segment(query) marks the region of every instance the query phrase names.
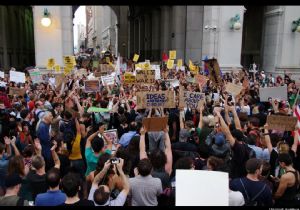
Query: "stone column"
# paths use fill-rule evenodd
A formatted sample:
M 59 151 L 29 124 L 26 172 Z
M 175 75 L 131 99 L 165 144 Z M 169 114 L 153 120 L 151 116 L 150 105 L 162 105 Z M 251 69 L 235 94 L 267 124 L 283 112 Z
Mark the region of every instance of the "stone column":
M 145 57 L 145 19 L 143 15 L 141 18 L 140 16 L 139 27 L 139 48 L 140 48 L 139 50 L 141 59 L 144 59 Z
M 151 51 L 151 27 L 152 29 L 151 24 L 151 20 L 149 14 L 145 14 L 145 59 L 150 59 Z
M 266 6 L 264 17 L 265 19 L 263 49 L 263 68 L 261 68 L 267 72 L 278 74 L 283 74 L 285 69 L 287 73 L 292 73 L 292 78 L 299 79 L 293 76 L 300 73 L 300 52 L 299 48 L 300 44 L 300 33 L 296 32 L 292 32 L 292 21 L 300 19 L 300 6 Z
M 72 15 L 72 6 L 34 6 L 33 9 L 34 29 L 35 49 L 36 66 L 42 68 L 46 67 L 48 58 L 54 58 L 57 64 L 63 66 L 63 55 L 73 55 L 73 38 Z M 51 15 L 51 19 L 52 23 L 49 27 L 45 27 L 41 25 L 41 21 L 43 14 L 44 8 L 47 8 Z
M 3 65 L 4 69 L 9 69 L 8 60 L 7 43 L 6 32 L 7 34 L 6 25 L 7 24 L 5 24 L 7 20 L 5 20 L 5 14 L 7 14 L 7 11 L 4 10 L 6 10 L 6 6 L 1 6 L 1 23 L 2 27 L 1 31 L 2 35 L 2 39 L 3 55 Z
M 170 49 L 171 34 L 170 31 L 171 26 L 170 21 L 170 6 L 161 6 L 161 49 L 162 47 L 160 54 L 161 56 L 163 51 L 167 53 Z
M 159 61 L 161 57 L 160 52 L 160 11 L 156 9 L 155 8 L 152 12 L 152 54 L 151 58 L 152 57 L 151 61 Z
M 206 57 L 205 56 L 217 58 L 222 71 L 232 70 L 232 67 L 240 68 L 242 67 L 240 63 L 241 58 L 242 36 L 242 26 L 240 30 L 234 30 L 230 29 L 230 19 L 237 14 L 241 15 L 240 16 L 240 23 L 243 24 L 244 6 L 204 6 L 203 38 L 202 45 L 202 58 Z M 204 28 L 206 25 L 215 26 L 217 27 L 216 32 L 206 31 Z

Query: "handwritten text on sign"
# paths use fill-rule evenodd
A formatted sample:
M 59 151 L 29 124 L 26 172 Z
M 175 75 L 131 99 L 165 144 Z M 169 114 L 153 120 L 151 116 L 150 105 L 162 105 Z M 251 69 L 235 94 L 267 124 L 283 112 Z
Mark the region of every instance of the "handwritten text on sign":
M 137 108 L 139 109 L 143 109 L 149 107 L 156 107 L 173 108 L 175 107 L 174 92 L 172 91 L 157 91 L 157 92 L 150 93 L 152 92 L 137 92 Z
M 155 83 L 155 70 L 137 70 L 136 73 L 136 82 L 139 83 L 143 83 L 150 84 Z
M 201 102 L 202 103 L 205 99 L 205 94 L 203 93 L 197 92 L 185 91 L 181 90 L 180 92 L 179 101 L 179 107 L 188 107 L 192 109 L 196 109 L 199 108 Z

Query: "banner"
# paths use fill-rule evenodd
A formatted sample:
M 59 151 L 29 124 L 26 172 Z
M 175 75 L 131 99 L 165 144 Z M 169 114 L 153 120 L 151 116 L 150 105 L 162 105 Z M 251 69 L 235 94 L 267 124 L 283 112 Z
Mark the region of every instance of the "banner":
M 15 87 L 9 87 L 9 94 L 7 95 L 15 95 L 22 96 L 23 97 L 26 92 L 26 90 L 24 89 L 19 88 Z
M 136 93 L 137 99 L 137 107 L 138 109 L 142 109 L 151 107 L 155 108 L 159 107 L 168 108 L 175 108 L 175 95 L 174 91 L 159 91 L 155 92 L 138 92 Z
M 86 111 L 89 113 L 93 113 L 91 112 L 98 113 L 110 112 L 111 110 L 107 108 L 92 107 L 91 107 Z
M 114 83 L 114 76 L 110 75 L 106 75 L 108 76 L 101 76 L 101 80 L 103 85 L 107 86 L 108 85 L 113 85 Z
M 268 115 L 267 118 L 267 122 L 269 129 L 273 129 L 283 131 L 294 131 L 297 123 L 297 117 L 288 116 L 278 115 Z
M 229 188 L 228 184 L 229 182 L 229 178 L 228 173 L 221 172 L 217 171 L 199 170 L 190 170 L 184 169 L 178 170 L 177 168 L 176 172 L 176 206 L 229 206 Z
M 100 84 L 99 80 L 86 80 L 85 83 L 85 92 L 99 92 L 100 90 Z
M 177 62 L 177 67 L 180 68 L 182 67 L 182 63 L 183 63 L 182 59 L 178 59 Z
M 226 89 L 225 89 L 226 91 L 234 96 L 235 96 L 239 95 L 243 88 L 243 86 L 231 83 L 227 83 L 226 85 Z
M 285 85 L 286 86 L 274 87 L 259 88 L 259 93 L 260 101 L 263 102 L 267 102 L 269 98 L 284 100 L 287 100 L 287 86 Z
M 76 60 L 75 56 L 71 56 L 71 59 L 73 66 L 76 66 Z
M 142 123 L 144 127 L 145 127 L 148 132 L 155 131 L 163 131 L 166 127 L 168 123 L 168 117 L 152 117 L 148 118 L 143 118 L 143 119 Z
M 41 73 L 39 69 L 31 69 L 27 71 L 29 72 L 32 82 L 35 83 L 39 83 L 43 82 L 43 79 Z
M 152 84 L 155 83 L 155 70 L 137 70 L 136 73 L 136 83 Z
M 198 74 L 197 76 L 196 74 L 196 79 L 200 86 L 203 87 L 205 85 L 206 85 L 208 78 L 205 76 Z
M 129 72 L 125 72 L 124 77 L 124 83 L 127 84 L 134 84 L 136 80 L 136 76 Z
M 133 61 L 136 62 L 138 61 L 139 57 L 139 55 L 138 54 L 134 54 L 134 56 Z
M 187 107 L 193 109 L 198 109 L 201 105 L 201 103 L 204 103 L 205 99 L 205 93 L 196 92 L 186 91 L 182 90 L 182 88 L 180 88 L 179 97 L 179 108 L 182 108 Z
M 18 83 L 25 83 L 26 79 L 25 77 L 25 73 L 21 72 L 13 71 L 8 72 L 10 73 L 10 81 L 12 81 Z
M 173 51 L 169 51 L 169 59 L 174 60 L 176 59 L 176 52 L 174 49 Z
M 174 60 L 169 59 L 167 63 L 167 68 L 169 69 L 173 69 L 174 64 Z
M 55 59 L 54 58 L 50 58 L 49 60 L 48 58 L 47 67 L 48 70 L 52 70 L 53 66 L 54 68 L 55 63 Z

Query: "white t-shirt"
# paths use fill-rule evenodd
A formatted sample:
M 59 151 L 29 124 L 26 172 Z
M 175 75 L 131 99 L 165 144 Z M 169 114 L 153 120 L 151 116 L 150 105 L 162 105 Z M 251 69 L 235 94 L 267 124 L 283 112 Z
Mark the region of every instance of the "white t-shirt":
M 99 205 L 94 202 L 94 195 L 95 192 L 98 188 L 94 186 L 92 186 L 89 193 L 88 200 L 89 200 L 93 201 L 96 207 L 97 206 L 122 206 L 124 205 L 126 201 L 127 195 L 125 195 L 123 191 L 120 192 L 116 199 L 112 199 L 110 196 L 110 199 L 103 205 Z
M 229 190 L 229 206 L 243 206 L 245 203 L 244 198 L 242 193 L 238 191 L 235 191 Z

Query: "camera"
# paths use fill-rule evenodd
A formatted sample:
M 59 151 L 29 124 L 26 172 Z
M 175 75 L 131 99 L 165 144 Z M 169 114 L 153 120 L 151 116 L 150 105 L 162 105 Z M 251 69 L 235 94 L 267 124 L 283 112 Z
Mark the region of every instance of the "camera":
M 111 158 L 110 161 L 112 164 L 116 164 L 120 162 L 119 158 Z

